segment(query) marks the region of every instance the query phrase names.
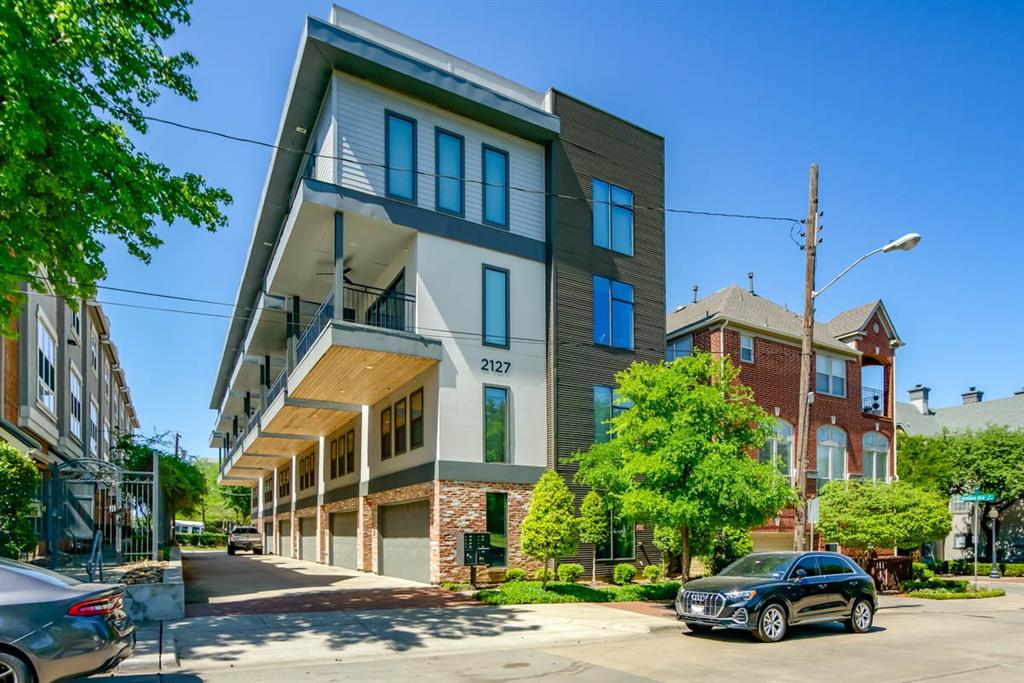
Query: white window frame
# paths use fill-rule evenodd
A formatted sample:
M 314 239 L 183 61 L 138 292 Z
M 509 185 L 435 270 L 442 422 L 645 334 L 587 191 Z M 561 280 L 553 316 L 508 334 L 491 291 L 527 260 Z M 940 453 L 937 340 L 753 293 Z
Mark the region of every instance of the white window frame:
M 36 357 L 37 379 L 37 403 L 52 415 L 56 415 L 56 361 L 57 351 L 56 342 L 57 336 L 41 309 L 37 313 L 37 337 L 36 341 L 37 351 Z M 50 365 L 51 384 L 47 382 L 45 377 L 39 374 L 39 357 L 40 353 Z M 49 342 L 47 346 L 43 346 L 44 334 Z
M 666 361 L 671 362 L 682 357 L 687 357 L 693 355 L 693 339 L 692 335 L 684 335 L 670 341 L 666 348 Z M 681 354 L 677 347 L 684 342 L 688 342 L 689 351 Z
M 771 463 L 777 467 L 779 456 L 779 451 L 778 447 L 780 441 L 786 441 L 789 445 L 789 452 L 788 473 L 785 475 L 792 479 L 795 475 L 794 446 L 794 428 L 792 424 L 781 418 L 776 418 L 776 422 L 773 426 L 773 434 L 766 440 L 763 448 L 768 448 L 771 456 Z M 780 427 L 787 427 L 789 431 L 788 437 L 784 437 Z
M 89 399 L 89 419 L 90 431 L 88 439 L 89 441 L 89 454 L 95 457 L 98 453 L 99 410 L 98 405 L 93 397 Z
M 98 376 L 99 372 L 98 364 L 99 362 L 99 356 L 98 339 L 94 333 L 90 338 L 90 367 L 93 373 Z
M 754 337 L 751 335 L 740 333 L 740 358 L 741 362 L 753 364 L 755 360 L 754 341 Z M 744 351 L 749 350 L 749 359 L 744 357 Z M 745 342 L 749 342 L 749 349 L 745 346 Z
M 846 398 L 848 392 L 847 383 L 848 377 L 846 371 L 846 360 L 837 356 L 833 356 L 828 354 L 816 353 L 815 364 L 815 392 L 835 397 Z M 839 364 L 842 368 L 843 394 L 833 393 L 833 380 L 839 377 L 834 371 L 835 364 Z M 829 391 L 823 391 L 817 388 L 817 374 L 828 374 L 829 378 Z M 827 372 L 820 371 L 821 362 L 828 362 L 828 367 Z
M 104 452 L 109 457 L 112 445 L 111 442 L 111 429 L 109 419 L 104 416 L 103 425 L 103 444 Z
M 971 512 L 971 503 L 963 502 L 961 494 L 953 494 L 950 498 L 949 508 L 951 513 L 960 513 L 965 514 Z
M 817 461 L 816 465 L 817 479 L 830 481 L 843 480 L 847 479 L 849 448 L 849 439 L 846 431 L 839 427 L 834 425 L 821 425 L 816 432 L 816 449 Z M 835 477 L 829 465 L 829 476 L 823 476 L 821 452 L 821 447 L 830 448 L 834 448 L 841 447 L 843 451 L 843 471 L 840 477 Z M 834 430 L 843 436 L 842 443 L 820 438 L 821 430 Z M 824 462 L 831 463 L 831 451 Z
M 69 392 L 70 396 L 69 409 L 69 425 L 71 435 L 81 442 L 82 438 L 82 411 L 83 407 L 82 400 L 82 380 L 81 375 L 76 366 L 72 364 L 69 370 Z M 76 414 L 75 405 L 77 401 L 77 416 Z
M 863 437 L 862 452 L 864 467 L 863 476 L 865 480 L 889 482 L 889 455 L 890 443 L 888 438 L 879 432 L 866 432 Z M 882 477 L 878 477 L 875 466 L 876 461 L 875 456 L 884 455 L 884 472 Z M 877 443 L 878 438 L 885 442 L 884 450 L 879 450 L 880 443 Z M 870 457 L 871 469 L 870 476 L 868 471 L 869 455 Z M 876 440 L 875 444 L 869 444 L 869 440 Z

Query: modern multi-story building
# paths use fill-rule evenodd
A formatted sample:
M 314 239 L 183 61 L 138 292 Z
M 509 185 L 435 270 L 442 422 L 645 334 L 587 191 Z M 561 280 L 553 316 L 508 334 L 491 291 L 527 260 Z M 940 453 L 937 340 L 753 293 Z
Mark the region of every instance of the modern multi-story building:
M 903 345 L 880 299 L 836 315 L 831 321 L 816 323 L 814 333 L 814 379 L 808 442 L 808 493 L 812 495 L 829 480 L 862 479 L 888 481 L 895 475 L 896 455 L 893 426 L 896 349 Z M 775 433 L 758 454 L 763 462 L 775 462 L 786 476 L 795 476 L 793 437 L 798 415 L 802 316 L 752 292 L 733 285 L 675 310 L 667 316 L 667 360 L 673 360 L 699 349 L 719 357 L 725 355 L 740 368 L 740 381 L 752 389 L 757 403 L 775 419 Z M 754 550 L 792 549 L 794 512 L 786 510 L 753 532 Z
M 0 385 L 0 438 L 32 458 L 40 469 L 44 482 L 44 492 L 54 466 L 82 459 L 110 460 L 110 452 L 119 435 L 133 431 L 139 424 L 117 348 L 110 336 L 110 322 L 97 301 L 78 301 L 75 308 L 49 290 L 36 292 L 25 286 L 26 301 L 17 320 L 18 338 L 5 338 L 0 346 L 0 363 L 3 381 Z M 92 537 L 92 521 L 99 518 L 99 512 L 89 513 L 97 505 L 94 493 L 84 492 L 83 513 L 73 516 L 68 533 L 88 539 Z M 43 538 L 43 521 L 40 517 L 37 530 Z
M 210 446 L 221 448 L 221 481 L 253 486 L 253 517 L 265 535 L 265 549 L 285 555 L 433 583 L 467 576 L 457 555 L 462 532 L 489 532 L 492 567 L 531 566 L 519 551 L 519 530 L 533 485 L 546 468 L 557 467 L 570 479 L 562 460 L 595 439 L 595 395 L 630 361 L 662 357 L 664 214 L 642 209 L 663 203 L 663 139 L 556 90 L 540 93 L 335 6 L 328 21 L 306 18 L 239 291 L 211 401 L 218 418 Z M 632 530 L 614 529 L 610 518 L 607 563 L 636 556 Z

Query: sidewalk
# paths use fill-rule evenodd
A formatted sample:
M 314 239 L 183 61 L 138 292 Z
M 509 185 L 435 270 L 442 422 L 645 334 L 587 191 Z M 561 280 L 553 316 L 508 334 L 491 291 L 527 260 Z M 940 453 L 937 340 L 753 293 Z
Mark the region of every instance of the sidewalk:
M 383 658 L 412 653 L 426 655 L 449 654 L 462 651 L 499 650 L 614 639 L 679 628 L 675 621 L 595 604 L 559 604 L 504 607 L 416 608 L 198 617 L 163 624 L 162 654 L 158 654 L 159 630 L 149 627 L 140 630 L 138 655 L 124 663 L 120 672 L 130 674 L 202 671 L 229 668 L 242 663 L 247 667 L 307 662 L 317 659 L 337 662 Z

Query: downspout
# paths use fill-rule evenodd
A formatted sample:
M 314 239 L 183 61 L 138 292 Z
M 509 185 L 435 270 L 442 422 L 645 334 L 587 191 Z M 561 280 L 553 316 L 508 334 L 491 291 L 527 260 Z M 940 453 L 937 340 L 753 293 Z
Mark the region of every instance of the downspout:
M 893 351 L 890 376 L 890 394 L 888 402 L 890 407 L 893 429 L 892 437 L 893 459 L 893 481 L 899 481 L 898 470 L 898 444 L 897 425 L 895 415 L 896 373 L 896 351 L 898 347 L 897 343 L 892 345 Z

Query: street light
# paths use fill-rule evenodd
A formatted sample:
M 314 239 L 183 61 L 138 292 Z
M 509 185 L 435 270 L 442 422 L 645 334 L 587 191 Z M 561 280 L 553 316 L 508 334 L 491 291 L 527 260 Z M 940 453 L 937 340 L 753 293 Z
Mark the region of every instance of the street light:
M 997 561 L 996 532 L 997 521 L 999 517 L 999 511 L 994 506 L 988 511 L 988 516 L 991 521 L 992 536 L 991 543 L 991 558 L 992 564 L 989 577 L 993 579 L 1000 578 Z
M 812 165 L 811 196 L 811 209 L 807 224 L 807 266 L 805 272 L 805 308 L 803 322 L 802 349 L 797 436 L 797 478 L 799 490 L 799 499 L 794 528 L 794 549 L 803 551 L 805 547 L 807 473 L 808 458 L 807 447 L 809 427 L 811 361 L 813 350 L 814 301 L 856 266 L 876 254 L 911 250 L 921 241 L 921 235 L 913 232 L 904 235 L 863 255 L 844 269 L 820 290 L 814 290 L 818 219 L 820 215 L 817 210 L 817 167 Z

